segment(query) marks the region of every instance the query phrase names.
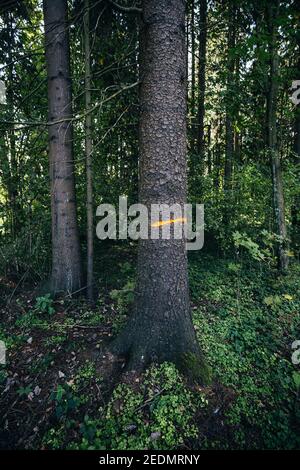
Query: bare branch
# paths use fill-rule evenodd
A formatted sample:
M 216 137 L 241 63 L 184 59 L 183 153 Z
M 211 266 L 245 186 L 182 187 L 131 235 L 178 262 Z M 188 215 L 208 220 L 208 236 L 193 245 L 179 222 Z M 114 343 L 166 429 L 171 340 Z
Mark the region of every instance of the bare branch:
M 142 9 L 134 6 L 130 7 L 126 7 L 118 4 L 112 0 L 109 0 L 110 3 L 116 8 L 121 11 L 128 13 L 137 13 L 141 14 L 142 13 Z
M 21 125 L 16 131 L 24 127 L 39 126 L 51 126 L 59 124 L 66 122 L 72 122 L 80 120 L 100 107 L 105 103 L 111 100 L 123 92 L 132 88 L 138 85 L 140 81 L 137 81 L 129 85 L 123 87 L 116 92 L 101 101 L 87 111 L 74 117 L 68 117 L 50 122 L 30 121 L 26 121 L 20 122 L 5 120 L 0 119 L 0 124 L 10 124 Z

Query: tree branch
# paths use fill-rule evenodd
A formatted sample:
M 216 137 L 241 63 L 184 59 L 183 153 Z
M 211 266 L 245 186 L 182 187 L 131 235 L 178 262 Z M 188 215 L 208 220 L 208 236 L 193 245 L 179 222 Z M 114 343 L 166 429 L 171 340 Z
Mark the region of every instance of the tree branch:
M 54 121 L 48 122 L 32 121 L 25 121 L 21 122 L 5 120 L 0 120 L 0 124 L 10 124 L 21 125 L 17 130 L 24 127 L 39 126 L 51 126 L 59 124 L 66 122 L 72 122 L 80 120 L 100 107 L 104 104 L 116 97 L 123 92 L 132 88 L 138 85 L 140 81 L 138 81 L 123 87 L 116 92 L 95 105 L 85 112 L 75 116 L 63 118 Z
M 110 3 L 117 9 L 124 12 L 129 13 L 142 13 L 142 9 L 134 6 L 130 7 L 126 7 L 118 4 L 112 0 L 109 0 Z

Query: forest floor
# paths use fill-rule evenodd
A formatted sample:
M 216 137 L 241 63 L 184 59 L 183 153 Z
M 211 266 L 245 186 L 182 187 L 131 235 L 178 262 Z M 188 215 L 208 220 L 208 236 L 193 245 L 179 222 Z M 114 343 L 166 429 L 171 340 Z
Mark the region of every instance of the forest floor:
M 300 276 L 299 264 L 294 263 L 287 276 L 278 276 L 274 270 L 248 260 L 218 259 L 208 254 L 192 254 L 189 264 L 190 283 L 194 323 L 200 344 L 213 372 L 214 380 L 210 385 L 202 386 L 187 383 L 172 364 L 155 365 L 142 376 L 122 374 L 123 362 L 115 363 L 110 356 L 103 353 L 105 344 L 120 331 L 126 319 L 132 301 L 135 275 L 133 255 L 114 249 L 114 255 L 107 253 L 110 263 L 106 264 L 99 277 L 99 298 L 93 309 L 82 299 L 59 299 L 54 301 L 47 296 L 36 298 L 36 290 L 31 286 L 5 278 L 1 280 L 3 302 L 0 307 L 0 338 L 7 346 L 7 364 L 0 367 L 0 448 L 140 449 L 205 448 L 225 449 L 230 448 L 300 448 L 300 366 L 292 363 L 292 342 L 300 337 Z

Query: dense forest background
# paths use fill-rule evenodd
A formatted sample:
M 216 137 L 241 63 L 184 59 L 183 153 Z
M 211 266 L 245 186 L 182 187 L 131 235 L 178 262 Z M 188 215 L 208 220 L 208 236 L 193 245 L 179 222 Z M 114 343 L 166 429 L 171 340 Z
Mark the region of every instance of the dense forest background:
M 0 448 L 134 449 L 240 449 L 259 448 L 294 449 L 300 447 L 299 290 L 300 216 L 299 212 L 300 98 L 300 61 L 299 2 L 295 0 L 202 0 L 142 1 L 83 0 L 0 1 L 0 78 L 1 82 L 0 129 L 0 336 L 7 348 L 7 363 L 0 366 Z M 150 194 L 143 180 L 146 158 L 161 141 L 181 120 L 182 112 L 186 116 L 187 142 L 187 201 L 205 204 L 205 240 L 203 250 L 188 253 L 189 294 L 194 330 L 186 326 L 187 306 L 182 303 L 183 293 L 169 279 L 185 279 L 179 251 L 174 254 L 177 264 L 151 266 L 151 247 L 128 240 L 98 240 L 96 236 L 96 206 L 106 202 L 118 206 L 120 195 L 126 195 L 130 205 Z M 201 372 L 194 374 L 196 349 L 180 364 L 176 356 L 182 344 L 172 332 L 154 358 L 152 345 L 147 348 L 147 367 L 138 368 L 136 356 L 128 368 L 124 346 L 124 334 L 130 337 L 130 354 L 148 341 L 148 321 L 154 322 L 153 335 L 160 345 L 164 299 L 153 290 L 154 268 L 157 281 L 168 285 L 186 335 L 184 346 L 195 337 L 200 348 Z M 64 236 L 70 228 L 53 204 L 53 181 L 68 180 L 63 168 L 53 176 L 49 159 L 61 152 L 63 162 L 72 162 L 75 196 L 68 216 L 79 226 L 65 245 Z M 182 63 L 182 87 L 184 94 L 170 104 L 164 93 L 173 84 L 168 51 L 178 39 L 169 23 L 178 24 L 185 8 L 184 53 L 174 53 L 175 64 Z M 57 117 L 52 86 L 64 87 L 67 82 L 62 123 L 50 125 Z M 136 279 L 143 293 L 138 308 L 144 321 L 135 318 L 123 329 L 134 311 Z M 162 138 L 151 113 L 147 119 L 140 111 L 148 103 L 157 106 Z M 147 20 L 166 22 L 165 32 L 155 25 L 156 36 L 145 33 Z M 120 336 L 122 345 L 108 353 L 105 344 Z M 74 278 L 70 285 L 65 266 L 71 258 L 74 263 Z M 63 23 L 58 46 L 51 35 Z M 167 165 L 171 172 L 177 161 L 171 152 Z M 167 159 L 163 144 L 155 159 Z M 159 188 L 166 184 L 157 178 L 152 187 Z M 60 142 L 61 126 L 69 140 Z M 177 333 L 181 326 L 171 321 L 170 325 Z M 185 140 L 185 127 L 177 141 Z M 143 305 L 149 305 L 150 319 Z M 158 70 L 166 66 L 166 75 Z

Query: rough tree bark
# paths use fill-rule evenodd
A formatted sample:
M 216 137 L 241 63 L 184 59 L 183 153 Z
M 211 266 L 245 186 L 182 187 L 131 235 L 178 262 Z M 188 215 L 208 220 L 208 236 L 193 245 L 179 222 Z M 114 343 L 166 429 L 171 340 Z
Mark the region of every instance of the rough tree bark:
M 195 151 L 195 104 L 196 104 L 195 100 L 196 78 L 196 61 L 195 38 L 195 4 L 194 0 L 192 0 L 191 3 L 191 98 L 190 105 L 191 127 L 191 150 L 193 154 Z
M 92 117 L 89 111 L 91 107 L 91 78 L 90 55 L 90 23 L 89 19 L 90 12 L 89 7 L 90 3 L 89 0 L 85 0 L 84 25 L 84 40 L 85 62 L 85 110 L 86 114 L 85 121 L 85 143 L 86 165 L 86 177 L 87 185 L 86 189 L 87 203 L 86 201 L 87 209 L 87 298 L 89 302 L 93 302 L 94 298 L 93 279 L 93 257 L 94 253 L 93 238 L 93 232 L 94 228 L 93 219 L 93 189 L 92 166 Z
M 48 83 L 49 131 L 49 148 L 51 191 L 52 233 L 52 271 L 50 288 L 53 293 L 64 292 L 73 293 L 81 288 L 81 262 L 76 210 L 73 151 L 72 140 L 72 124 L 71 87 L 69 53 L 69 45 L 67 15 L 67 0 L 43 0 L 44 12 L 46 60 Z
M 140 145 L 140 183 L 139 200 L 149 208 L 152 203 L 184 204 L 186 197 L 186 85 L 185 63 L 186 55 L 184 25 L 185 2 L 181 0 L 143 0 L 142 8 L 140 64 L 141 68 L 139 145 Z M 207 371 L 200 352 L 191 318 L 187 270 L 187 259 L 184 240 L 176 240 L 172 237 L 168 240 L 139 240 L 138 273 L 135 308 L 126 328 L 112 345 L 112 351 L 127 358 L 127 366 L 129 370 L 141 370 L 152 362 L 173 361 L 187 373 L 203 381 L 207 378 Z
M 267 4 L 267 20 L 269 35 L 269 48 L 270 64 L 269 85 L 267 95 L 267 144 L 270 157 L 271 172 L 272 178 L 273 200 L 273 204 L 276 232 L 280 236 L 281 240 L 278 244 L 278 266 L 280 270 L 285 271 L 288 266 L 288 258 L 286 254 L 287 236 L 287 231 L 285 217 L 285 209 L 282 176 L 280 157 L 279 155 L 277 137 L 277 106 L 278 84 L 278 64 L 277 41 L 277 28 L 275 24 L 278 13 L 279 5 L 279 0 Z
M 207 0 L 200 0 L 199 12 L 200 16 L 199 29 L 199 51 L 198 86 L 198 118 L 197 147 L 197 151 L 199 156 L 200 162 L 200 169 L 203 170 L 204 166 L 204 148 L 205 144 L 204 133 L 205 104 L 205 97 L 206 75 L 206 59 L 207 37 Z

